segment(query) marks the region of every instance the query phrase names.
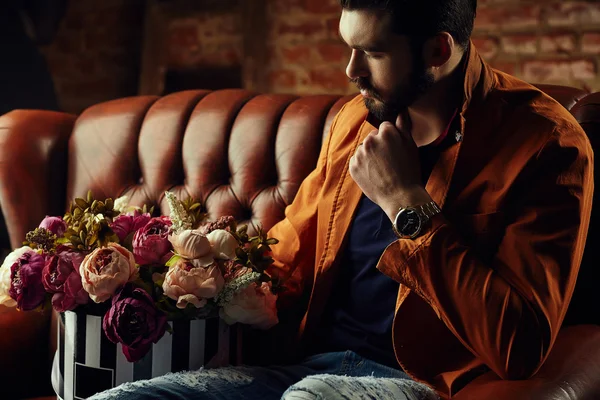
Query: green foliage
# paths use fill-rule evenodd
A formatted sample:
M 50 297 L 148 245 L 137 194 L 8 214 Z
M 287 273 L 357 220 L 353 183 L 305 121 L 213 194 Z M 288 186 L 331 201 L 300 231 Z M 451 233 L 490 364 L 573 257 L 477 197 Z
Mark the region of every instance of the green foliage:
M 33 249 L 40 249 L 47 253 L 51 254 L 55 251 L 56 245 L 57 236 L 50 231 L 44 228 L 37 228 L 33 231 L 31 231 L 26 234 L 26 239 L 23 243 L 23 245 L 31 247 Z
M 118 211 L 114 210 L 114 202 L 112 198 L 101 201 L 94 199 L 91 190 L 87 195 L 87 199 L 80 198 L 76 198 L 71 205 L 70 209 L 63 218 L 67 225 L 67 230 L 64 235 L 67 240 L 65 244 L 70 243 L 74 249 L 82 251 L 91 251 L 98 247 L 105 247 L 111 242 L 119 242 L 118 237 L 110 227 L 113 219 L 119 215 Z

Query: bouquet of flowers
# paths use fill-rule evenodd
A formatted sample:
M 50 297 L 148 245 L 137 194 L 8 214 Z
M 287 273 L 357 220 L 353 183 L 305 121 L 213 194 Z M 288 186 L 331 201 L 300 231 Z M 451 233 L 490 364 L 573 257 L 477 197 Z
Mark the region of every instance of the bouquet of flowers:
M 46 217 L 36 229 L 28 233 L 23 246 L 8 255 L 0 268 L 0 304 L 26 311 L 53 307 L 57 312 L 76 311 L 103 316 L 102 328 L 109 341 L 122 344 L 123 353 L 129 362 L 140 360 L 169 329 L 168 320 L 205 318 L 218 316 L 228 324 L 242 323 L 266 330 L 278 323 L 276 307 L 277 291 L 281 286 L 265 272 L 273 261 L 269 256 L 270 246 L 277 243 L 276 239 L 267 237 L 261 228 L 253 238 L 248 235 L 246 226 L 237 226 L 232 216 L 225 216 L 207 223 L 200 204 L 190 199 L 180 202 L 172 192 L 166 192 L 171 216 L 152 217 L 153 210 L 127 206 L 127 198 L 95 200 L 90 192 L 86 199 L 76 198 L 64 217 Z

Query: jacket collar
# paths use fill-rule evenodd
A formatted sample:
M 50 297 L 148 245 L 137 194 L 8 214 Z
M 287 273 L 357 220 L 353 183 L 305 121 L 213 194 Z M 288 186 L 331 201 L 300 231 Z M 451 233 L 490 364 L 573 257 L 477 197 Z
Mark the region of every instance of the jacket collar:
M 484 100 L 495 84 L 495 80 L 492 70 L 483 60 L 471 41 L 465 58 L 466 62 L 464 66 L 464 94 L 463 101 L 460 113 L 461 121 L 461 132 L 464 133 L 464 129 L 469 110 L 471 106 L 479 103 Z

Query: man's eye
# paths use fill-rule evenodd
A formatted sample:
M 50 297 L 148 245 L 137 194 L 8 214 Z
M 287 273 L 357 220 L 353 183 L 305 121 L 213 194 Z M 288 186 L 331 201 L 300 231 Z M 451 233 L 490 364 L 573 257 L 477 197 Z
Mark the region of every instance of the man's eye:
M 365 52 L 365 54 L 368 58 L 373 59 L 379 59 L 383 57 L 384 56 L 380 53 Z

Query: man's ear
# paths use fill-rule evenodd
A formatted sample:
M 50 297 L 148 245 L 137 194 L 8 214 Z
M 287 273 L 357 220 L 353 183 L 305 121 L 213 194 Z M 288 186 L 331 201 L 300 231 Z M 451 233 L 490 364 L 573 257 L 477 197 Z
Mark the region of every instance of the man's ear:
M 453 38 L 448 32 L 442 32 L 430 38 L 425 42 L 424 51 L 424 59 L 429 67 L 440 67 L 447 63 L 451 57 L 454 50 L 455 43 Z

